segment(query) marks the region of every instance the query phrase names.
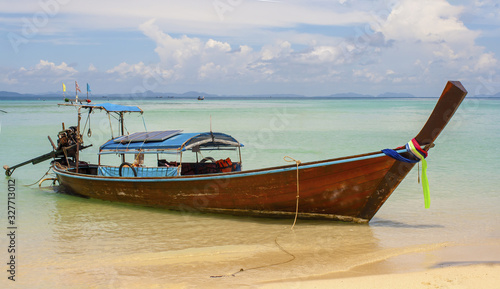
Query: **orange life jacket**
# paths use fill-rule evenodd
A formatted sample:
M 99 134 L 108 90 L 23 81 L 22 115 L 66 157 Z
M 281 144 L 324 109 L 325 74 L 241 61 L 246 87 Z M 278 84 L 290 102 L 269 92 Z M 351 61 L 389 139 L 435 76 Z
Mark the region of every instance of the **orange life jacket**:
M 226 158 L 228 159 L 221 159 L 217 161 L 216 162 L 216 163 L 218 167 L 221 171 L 222 172 L 231 172 L 232 170 L 232 163 L 230 158 Z

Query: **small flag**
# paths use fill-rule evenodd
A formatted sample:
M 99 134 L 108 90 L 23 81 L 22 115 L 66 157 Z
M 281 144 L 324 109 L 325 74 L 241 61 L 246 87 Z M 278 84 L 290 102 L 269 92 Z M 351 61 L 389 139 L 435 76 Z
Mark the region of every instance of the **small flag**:
M 91 92 L 91 90 L 89 85 L 87 82 L 87 92 Z
M 63 92 L 66 92 L 66 87 L 64 83 L 62 83 Z
M 75 87 L 78 92 L 82 92 L 81 91 L 78 85 L 77 81 L 75 81 Z

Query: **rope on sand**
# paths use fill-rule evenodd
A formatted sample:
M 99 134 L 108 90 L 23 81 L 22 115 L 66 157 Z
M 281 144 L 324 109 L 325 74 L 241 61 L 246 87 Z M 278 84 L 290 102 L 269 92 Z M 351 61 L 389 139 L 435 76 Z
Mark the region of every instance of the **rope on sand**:
M 279 236 L 276 236 L 274 241 L 277 247 L 283 252 L 291 257 L 290 259 L 285 261 L 268 265 L 263 265 L 246 269 L 242 268 L 238 271 L 228 275 L 213 275 L 209 278 L 215 278 L 234 277 L 238 274 L 245 271 L 255 270 L 274 266 L 281 265 L 291 262 L 296 259 L 296 256 L 286 250 L 279 244 L 277 240 Z M 299 174 L 299 166 L 302 162 L 300 160 L 296 160 L 288 155 L 283 158 L 286 162 L 296 162 L 296 181 L 297 185 L 296 204 L 296 209 L 294 221 L 291 230 L 293 231 L 295 225 L 297 220 L 298 215 L 299 201 L 300 197 Z
M 241 268 L 240 270 L 234 273 L 227 275 L 213 275 L 209 277 L 211 278 L 218 278 L 231 277 L 235 277 L 237 273 L 238 274 L 245 271 L 255 270 L 274 266 L 281 265 L 291 262 L 296 259 L 296 256 L 286 250 L 277 242 L 278 236 L 274 240 L 276 245 L 281 251 L 285 253 L 291 257 L 291 259 L 281 262 L 268 265 L 263 265 L 246 269 Z

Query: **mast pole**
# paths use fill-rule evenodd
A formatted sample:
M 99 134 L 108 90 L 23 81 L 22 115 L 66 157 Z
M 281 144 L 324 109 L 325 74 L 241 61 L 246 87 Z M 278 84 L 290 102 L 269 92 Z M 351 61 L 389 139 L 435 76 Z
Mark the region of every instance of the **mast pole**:
M 78 92 L 79 88 L 76 80 L 75 83 L 75 102 L 78 102 Z M 79 112 L 80 114 L 80 109 Z
M 123 112 L 121 112 L 119 113 L 120 121 L 120 131 L 122 137 L 124 134 L 124 116 Z M 125 154 L 122 154 L 122 163 L 125 162 Z
M 81 106 L 79 106 L 78 108 L 78 112 L 77 129 L 77 136 L 76 143 L 77 141 L 76 152 L 76 173 L 78 173 L 79 169 L 79 159 L 80 143 L 81 141 L 80 136 L 80 132 L 81 114 Z

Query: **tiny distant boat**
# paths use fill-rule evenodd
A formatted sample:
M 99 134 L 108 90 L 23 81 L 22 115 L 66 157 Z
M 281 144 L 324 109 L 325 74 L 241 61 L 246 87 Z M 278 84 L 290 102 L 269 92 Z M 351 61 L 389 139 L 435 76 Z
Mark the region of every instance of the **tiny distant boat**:
M 318 161 L 244 171 L 242 167 L 241 151 L 244 145 L 228 134 L 216 132 L 202 132 L 188 133 L 178 130 L 142 132 L 116 137 L 103 144 L 99 150 L 99 160 L 97 164 L 82 163 L 78 157 L 78 152 L 83 145 L 78 139 L 70 144 L 79 146 L 72 155 L 56 158 L 53 162 L 53 170 L 61 188 L 68 192 L 87 197 L 109 201 L 127 203 L 187 212 L 197 212 L 266 217 L 294 217 L 312 219 L 326 219 L 362 223 L 368 223 L 415 164 L 425 155 L 458 108 L 467 92 L 459 81 L 449 81 L 428 120 L 416 137 L 406 147 Z M 140 108 L 107 104 L 101 105 L 78 104 L 78 110 L 99 108 L 122 117 L 125 112 L 143 112 Z M 228 157 L 217 160 L 208 156 L 199 160 L 198 155 L 213 151 L 235 153 L 233 158 Z M 109 165 L 101 163 L 102 156 L 115 153 L 121 157 L 120 165 Z M 152 167 L 144 166 L 142 159 L 146 156 L 156 156 L 157 165 Z M 186 154 L 196 154 L 196 160 L 187 161 Z M 126 156 L 134 161 L 126 161 Z
M 203 96 L 198 96 L 198 100 L 203 100 L 206 98 Z

